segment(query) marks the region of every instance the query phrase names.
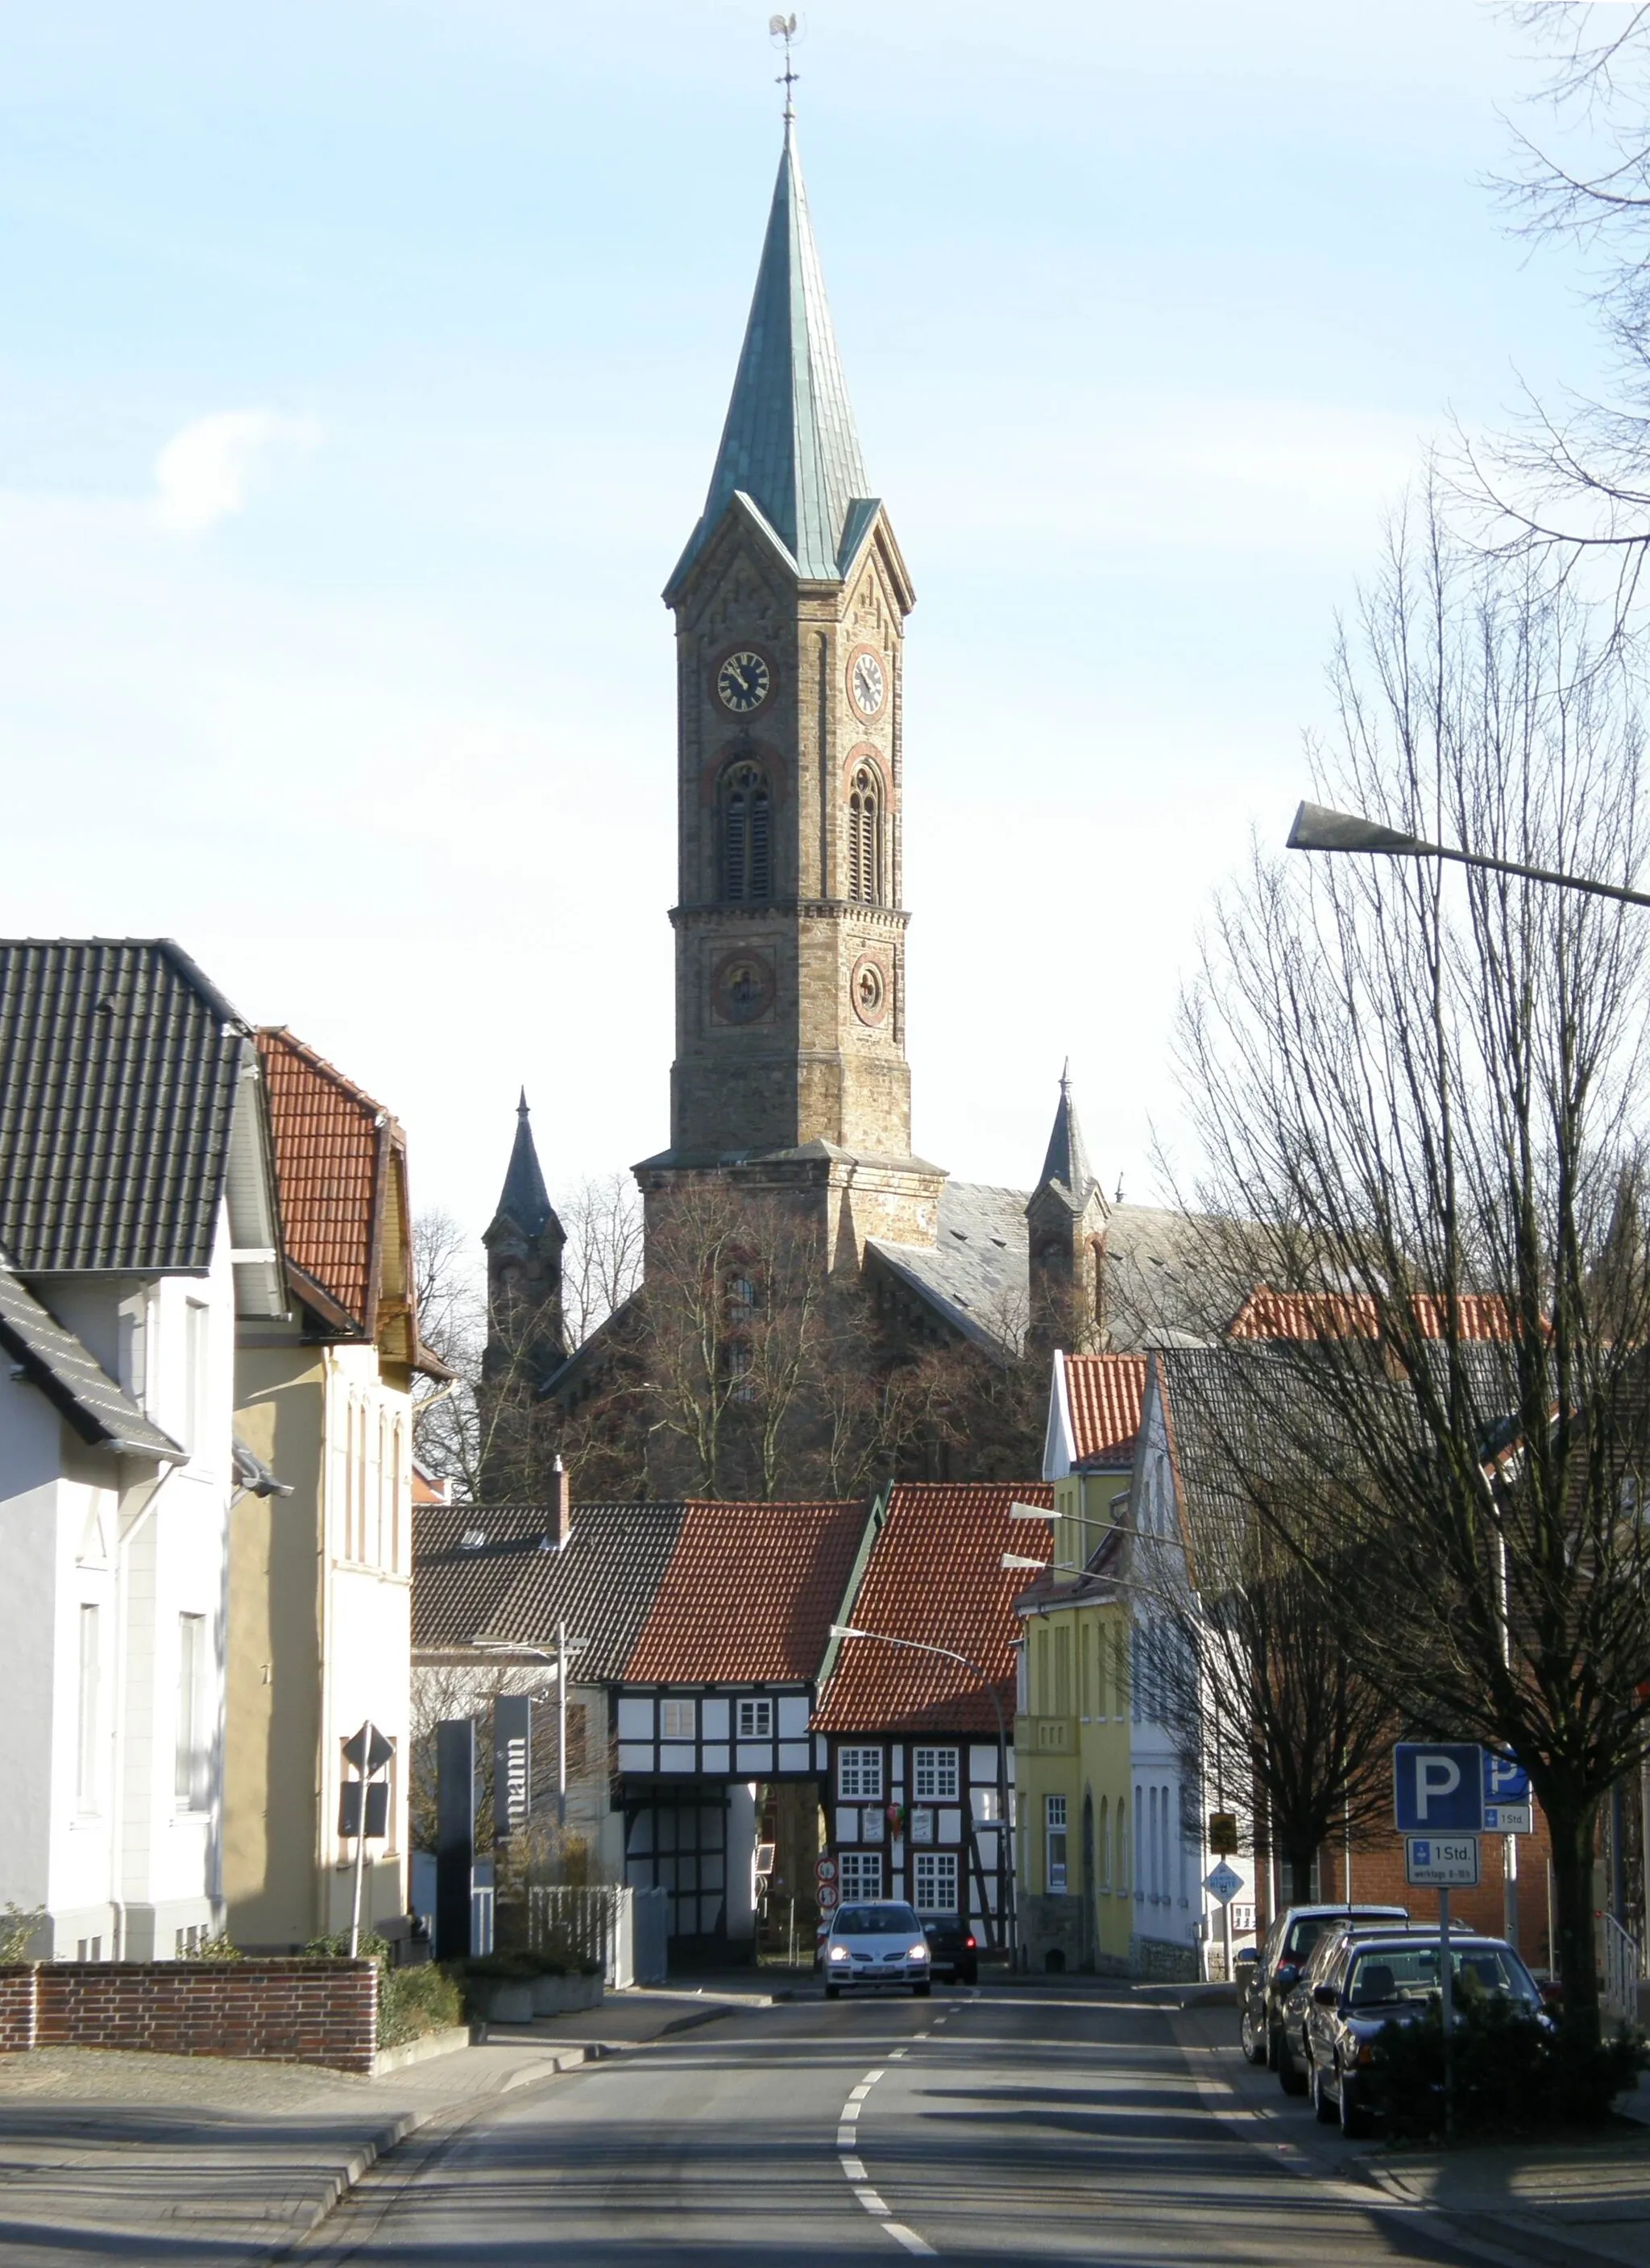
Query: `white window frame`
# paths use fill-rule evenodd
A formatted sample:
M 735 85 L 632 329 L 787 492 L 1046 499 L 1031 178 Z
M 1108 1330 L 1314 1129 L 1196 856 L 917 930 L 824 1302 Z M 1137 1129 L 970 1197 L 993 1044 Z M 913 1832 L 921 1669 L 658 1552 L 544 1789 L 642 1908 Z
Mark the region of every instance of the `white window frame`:
M 210 1804 L 210 1727 L 209 1713 L 210 1675 L 207 1616 L 183 1612 L 178 1617 L 179 1646 L 174 1762 L 174 1796 L 178 1809 L 193 1813 L 206 1812 Z
M 774 1737 L 774 1705 L 771 1697 L 740 1697 L 736 1704 L 737 1739 L 740 1741 L 770 1740 Z
M 1068 1822 L 1067 1798 L 1063 1794 L 1050 1794 L 1045 1797 L 1045 1884 L 1049 1895 L 1065 1895 L 1068 1881 Z
M 960 1911 L 958 1855 L 954 1852 L 921 1852 L 913 1854 L 912 1867 L 913 1904 L 919 1915 L 954 1915 Z
M 185 1301 L 185 1375 L 184 1445 L 192 1461 L 209 1462 L 211 1368 L 211 1312 L 208 1303 L 191 1299 Z
M 843 1747 L 837 1753 L 838 1793 L 843 1800 L 864 1802 L 881 1802 L 884 1792 L 884 1763 L 882 1749 L 879 1747 Z
M 838 1854 L 839 1904 L 880 1900 L 883 1896 L 883 1854 L 880 1852 L 847 1851 Z
M 959 1790 L 959 1753 L 956 1748 L 921 1746 L 913 1750 L 913 1799 L 922 1801 L 956 1801 Z
M 94 1602 L 79 1604 L 77 1624 L 77 1697 L 76 1777 L 77 1808 L 84 1815 L 94 1815 L 99 1809 L 100 1789 L 100 1684 L 101 1651 L 99 1608 Z
M 661 1697 L 659 1706 L 659 1733 L 661 1740 L 694 1740 L 697 1734 L 696 1700 L 687 1697 Z

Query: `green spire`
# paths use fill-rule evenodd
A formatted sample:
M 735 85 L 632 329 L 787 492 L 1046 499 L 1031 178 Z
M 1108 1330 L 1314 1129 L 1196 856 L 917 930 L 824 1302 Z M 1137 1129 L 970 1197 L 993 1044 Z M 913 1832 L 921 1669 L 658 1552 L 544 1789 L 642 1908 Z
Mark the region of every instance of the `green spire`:
M 671 581 L 678 583 L 738 491 L 748 497 L 780 539 L 804 579 L 836 580 L 840 578 L 851 504 L 867 497 L 867 485 L 812 231 L 792 124 L 788 124 L 752 306 L 718 454 L 701 519 Z

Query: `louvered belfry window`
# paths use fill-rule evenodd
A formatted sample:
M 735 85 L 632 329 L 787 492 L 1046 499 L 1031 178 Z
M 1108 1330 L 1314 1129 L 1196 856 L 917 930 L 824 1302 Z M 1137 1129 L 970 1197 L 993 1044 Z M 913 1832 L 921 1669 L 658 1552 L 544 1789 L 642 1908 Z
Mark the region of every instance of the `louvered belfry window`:
M 881 804 L 877 777 L 868 766 L 861 766 L 855 774 L 850 796 L 848 819 L 848 895 L 853 902 L 882 903 L 881 867 Z
M 771 895 L 770 839 L 770 792 L 765 774 L 755 764 L 741 763 L 728 774 L 725 785 L 723 806 L 723 895 L 728 902 L 766 902 Z

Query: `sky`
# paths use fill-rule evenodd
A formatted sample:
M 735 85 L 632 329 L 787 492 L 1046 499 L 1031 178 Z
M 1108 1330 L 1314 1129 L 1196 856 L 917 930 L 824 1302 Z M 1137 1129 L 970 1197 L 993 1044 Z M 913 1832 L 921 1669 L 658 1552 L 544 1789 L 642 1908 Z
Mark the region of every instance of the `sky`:
M 0 927 L 11 934 L 175 936 L 251 1020 L 287 1024 L 394 1112 L 408 1130 L 415 1201 L 484 1227 L 503 1177 L 522 1084 L 553 1190 L 630 1165 L 667 1142 L 674 820 L 672 635 L 659 593 L 702 505 L 740 340 L 780 145 L 778 63 L 759 4 L 684 0 L 624 12 L 546 0 L 0 1 Z M 886 501 L 919 595 L 907 635 L 905 841 L 916 1149 L 966 1179 L 1033 1184 L 1068 1055 L 1095 1171 L 1141 1198 L 1178 1123 L 1169 1034 L 1215 891 L 1286 827 L 1307 783 L 1302 735 L 1326 722 L 1329 644 L 1430 445 L 1505 421 L 1521 387 L 1587 383 L 1597 354 L 1574 273 L 1509 239 L 1488 186 L 1534 73 L 1506 18 L 1474 0 L 1249 0 L 1251 4 L 822 0 L 805 12 L 798 129 L 814 224 L 872 484 Z

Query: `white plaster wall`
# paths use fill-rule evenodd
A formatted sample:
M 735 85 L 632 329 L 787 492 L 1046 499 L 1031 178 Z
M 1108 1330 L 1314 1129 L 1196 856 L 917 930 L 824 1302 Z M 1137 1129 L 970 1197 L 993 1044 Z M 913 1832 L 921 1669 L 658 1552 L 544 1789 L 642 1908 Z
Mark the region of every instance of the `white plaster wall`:
M 63 1444 L 68 1460 L 92 1467 L 86 1477 L 65 1477 L 58 1483 L 51 1636 L 52 1756 L 48 1904 L 55 1921 L 55 1950 L 72 1955 L 81 1940 L 99 1939 L 107 1953 L 112 1931 L 109 1900 L 112 1891 L 116 1708 L 116 1626 L 114 1558 L 120 1514 L 116 1459 L 77 1454 L 65 1429 Z M 95 1700 L 94 1778 L 84 1799 L 77 1784 L 80 1734 L 80 1610 L 84 1604 L 98 1609 L 98 1669 Z M 107 1479 L 93 1476 L 103 1467 Z
M 53 1672 L 58 1568 L 58 1501 L 62 1421 L 37 1389 L 0 1369 L 0 1551 L 4 1552 L 4 1580 L 0 1584 L 0 1901 L 32 1910 L 47 1904 L 50 1871 L 50 1824 L 57 1806 L 52 1778 L 56 1697 Z

